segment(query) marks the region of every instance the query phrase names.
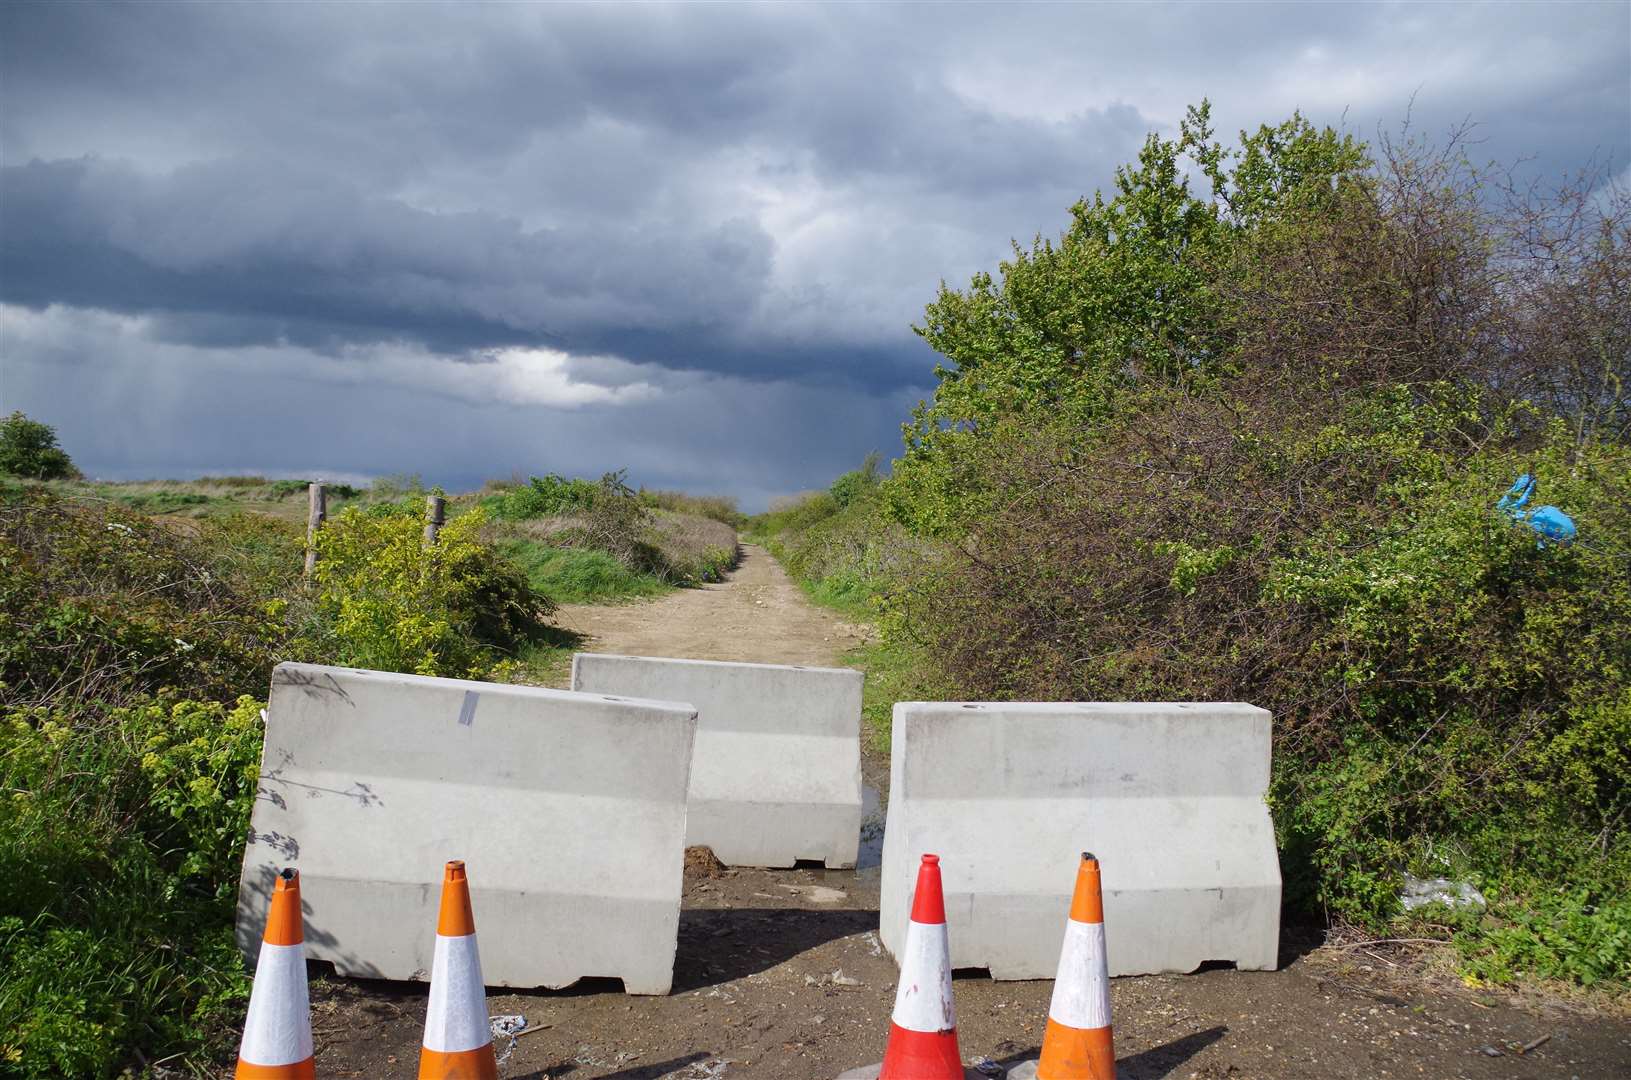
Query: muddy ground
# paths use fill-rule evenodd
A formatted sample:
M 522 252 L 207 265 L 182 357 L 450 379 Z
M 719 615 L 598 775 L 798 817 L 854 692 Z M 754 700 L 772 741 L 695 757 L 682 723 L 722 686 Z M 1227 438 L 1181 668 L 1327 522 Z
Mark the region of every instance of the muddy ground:
M 528 1031 L 515 1040 L 501 1074 L 511 1080 L 616 1078 L 620 1080 L 818 1080 L 882 1058 L 896 971 L 877 943 L 879 813 L 864 829 L 871 838 L 858 871 L 722 869 L 704 857 L 688 859 L 673 994 L 662 998 L 625 997 L 616 981 L 588 982 L 564 991 L 491 994 L 490 1012 L 525 1016 Z M 1260 973 L 1208 970 L 1196 974 L 1115 979 L 1111 995 L 1120 1075 L 1123 1079 L 1259 1077 L 1631 1078 L 1631 1017 L 1542 998 L 1470 990 L 1387 947 L 1331 948 L 1316 931 L 1291 928 L 1283 935 L 1280 971 Z M 864 637 L 865 631 L 812 606 L 762 549 L 748 548 L 742 567 L 727 582 L 632 606 L 563 608 L 559 622 L 591 637 L 586 649 L 693 658 L 829 664 Z M 426 1000 L 424 986 L 327 978 L 312 985 L 319 1077 L 413 1077 Z M 1052 983 L 998 983 L 971 971 L 954 982 L 963 1057 L 1011 1064 L 1037 1052 Z M 882 787 L 887 765 L 873 760 L 865 768 L 870 787 Z

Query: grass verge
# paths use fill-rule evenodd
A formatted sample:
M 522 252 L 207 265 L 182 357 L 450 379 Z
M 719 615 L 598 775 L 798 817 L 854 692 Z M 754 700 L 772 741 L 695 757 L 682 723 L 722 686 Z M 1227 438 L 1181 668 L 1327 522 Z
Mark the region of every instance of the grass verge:
M 500 539 L 496 545 L 500 552 L 520 566 L 534 589 L 560 603 L 598 603 L 654 597 L 677 587 L 652 574 L 632 570 L 612 555 L 599 549 L 554 547 L 539 541 L 520 538 Z

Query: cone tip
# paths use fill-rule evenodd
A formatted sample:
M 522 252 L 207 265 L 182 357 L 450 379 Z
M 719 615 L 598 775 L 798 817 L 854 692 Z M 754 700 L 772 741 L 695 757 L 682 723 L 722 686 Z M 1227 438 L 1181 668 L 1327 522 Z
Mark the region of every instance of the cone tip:
M 1104 921 L 1100 863 L 1092 853 L 1083 852 L 1078 868 L 1069 916 L 1071 920 L 1084 923 L 1100 923 Z
M 473 934 L 475 929 L 469 888 L 463 860 L 449 860 L 445 866 L 444 879 L 438 917 L 437 935 L 448 937 L 460 937 Z
M 935 854 L 923 854 L 910 914 L 910 921 L 925 925 L 942 924 L 946 922 L 940 867 L 940 857 Z
M 274 879 L 263 937 L 263 944 L 283 946 L 303 944 L 303 915 L 299 884 L 299 871 L 294 868 L 286 868 L 278 872 Z

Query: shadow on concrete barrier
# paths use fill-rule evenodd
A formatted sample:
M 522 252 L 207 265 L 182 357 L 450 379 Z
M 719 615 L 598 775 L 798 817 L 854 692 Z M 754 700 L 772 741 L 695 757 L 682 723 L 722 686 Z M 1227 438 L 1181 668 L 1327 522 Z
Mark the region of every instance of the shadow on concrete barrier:
M 893 712 L 890 804 L 884 841 L 879 938 L 899 958 L 918 860 L 925 851 L 940 854 L 954 968 L 986 968 L 995 979 L 1052 978 L 1056 973 L 1079 853 L 1090 851 L 1101 859 L 1109 971 L 1114 975 L 1193 971 L 1207 961 L 1228 961 L 1243 969 L 1273 969 L 1276 963 L 1281 887 L 1272 824 L 1264 798 L 1270 774 L 1270 714 L 1246 704 L 985 703 L 899 703 Z
M 259 787 L 240 885 L 237 926 L 238 944 L 251 959 L 264 919 L 273 874 L 287 864 L 301 869 L 308 957 L 331 962 L 341 975 L 401 980 L 429 978 L 443 865 L 451 857 L 467 862 L 485 979 L 492 986 L 560 988 L 588 975 L 620 978 L 629 993 L 666 994 L 672 981 L 682 886 L 686 790 L 697 716 L 690 705 L 310 665 L 282 664 L 274 672 Z
M 687 844 L 710 847 L 720 861 L 729 866 L 791 867 L 799 860 L 821 860 L 830 869 L 856 865 L 862 810 L 859 733 L 863 675 L 852 670 L 579 653 L 573 659 L 572 689 L 687 702 L 698 709 L 699 719 L 689 792 Z

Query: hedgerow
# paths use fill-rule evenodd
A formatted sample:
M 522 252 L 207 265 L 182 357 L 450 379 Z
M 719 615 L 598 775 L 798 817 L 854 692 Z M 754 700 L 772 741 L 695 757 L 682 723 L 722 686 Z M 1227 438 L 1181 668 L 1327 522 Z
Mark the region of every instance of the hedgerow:
M 516 654 L 543 638 L 549 601 L 532 590 L 521 571 L 479 538 L 484 526 L 480 512 L 456 517 L 433 546 L 424 543 L 422 505 L 385 503 L 340 512 L 319 535 L 315 581 L 303 581 L 304 535 L 295 523 L 244 514 L 188 522 L 162 521 L 94 497 L 66 498 L 25 485 L 0 493 L 0 1075 L 40 1078 L 112 1076 L 162 1059 L 202 1074 L 230 1055 L 249 984 L 232 936 L 236 888 L 261 751 L 261 702 L 277 661 L 307 660 L 449 675 L 514 674 Z
M 1631 651 L 1631 198 L 1586 179 L 1546 195 L 1487 177 L 1449 147 L 1382 142 L 1377 150 L 1298 118 L 1245 135 L 1232 150 L 1214 141 L 1203 106 L 1168 140 L 1153 136 L 1110 193 L 1079 202 L 1062 237 L 1038 241 L 962 290 L 943 287 L 918 330 L 944 357 L 935 394 L 906 426 L 907 450 L 870 500 L 841 509 L 834 491 L 761 520 L 819 597 L 860 569 L 892 655 L 914 657 L 924 682 L 960 697 L 1006 700 L 1246 700 L 1274 712 L 1273 804 L 1289 911 L 1379 931 L 1399 918 L 1403 874 L 1469 879 L 1491 899 L 1487 913 L 1413 915 L 1417 934 L 1454 938 L 1468 976 L 1501 981 L 1525 975 L 1624 986 L 1631 975 L 1631 844 L 1628 840 Z M 1495 504 L 1523 473 L 1579 526 L 1575 544 L 1548 543 Z M 888 536 L 884 558 L 860 558 L 833 537 Z

